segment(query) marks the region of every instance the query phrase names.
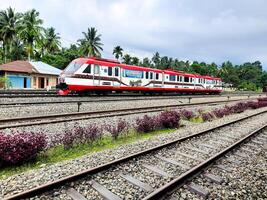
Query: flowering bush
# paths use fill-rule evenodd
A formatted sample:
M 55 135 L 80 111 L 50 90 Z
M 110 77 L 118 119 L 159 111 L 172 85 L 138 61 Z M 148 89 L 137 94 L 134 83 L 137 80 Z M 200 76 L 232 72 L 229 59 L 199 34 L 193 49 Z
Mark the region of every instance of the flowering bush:
M 179 127 L 180 117 L 179 113 L 176 111 L 163 111 L 165 112 L 162 112 L 158 115 L 158 119 L 159 123 L 162 128 L 175 128 Z
M 189 110 L 184 109 L 180 111 L 181 116 L 185 119 L 188 120 L 189 120 L 195 117 L 195 115 L 193 111 L 189 111 Z
M 221 118 L 225 116 L 226 114 L 225 113 L 226 109 L 220 108 L 222 109 L 215 109 L 213 112 L 213 113 L 217 118 Z
M 160 128 L 161 124 L 160 125 L 159 118 L 156 116 L 152 116 L 144 115 L 143 118 L 138 118 L 136 119 L 136 123 L 135 127 L 134 127 L 137 132 L 142 133 L 140 132 L 146 133 L 152 131 L 153 131 Z
M 89 143 L 93 142 L 101 138 L 103 134 L 103 130 L 95 124 L 90 124 L 90 125 L 86 127 L 82 127 L 77 124 L 76 123 L 73 129 L 68 129 L 66 130 L 62 139 L 62 143 L 63 143 L 65 149 L 68 149 L 72 147 L 76 144 L 80 144 Z
M 46 149 L 47 143 L 45 135 L 40 133 L 35 133 L 29 132 L 31 133 L 24 132 L 18 133 L 17 131 L 17 133 L 9 135 L 4 134 L 0 132 L 0 162 L 4 163 L 5 164 L 20 164 L 33 159 L 42 151 Z
M 201 117 L 205 123 L 206 120 L 207 121 L 213 121 L 211 120 L 215 117 L 209 112 L 205 113 L 203 113 L 202 112 Z
M 255 109 L 259 108 L 259 103 L 255 101 L 248 101 L 247 103 L 246 101 L 248 108 Z
M 105 130 L 106 130 L 112 135 L 113 139 L 117 139 L 120 134 L 124 132 L 128 132 L 127 131 L 129 128 L 129 124 L 124 120 L 119 119 L 118 123 L 115 125 L 107 125 L 105 126 Z

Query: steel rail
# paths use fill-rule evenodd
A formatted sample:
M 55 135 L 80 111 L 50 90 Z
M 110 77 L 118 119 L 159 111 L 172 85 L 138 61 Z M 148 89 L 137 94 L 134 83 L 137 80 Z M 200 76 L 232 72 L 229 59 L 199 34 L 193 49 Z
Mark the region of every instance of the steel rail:
M 112 166 L 121 164 L 130 160 L 150 153 L 170 146 L 176 144 L 176 143 L 185 141 L 208 133 L 227 126 L 237 123 L 255 116 L 266 113 L 267 111 L 267 110 L 247 116 L 243 117 L 239 119 L 231 121 L 221 125 L 193 134 L 172 141 L 167 143 L 138 152 L 112 161 L 83 171 L 76 174 L 72 175 L 50 182 L 47 183 L 23 192 L 10 196 L 5 197 L 4 200 L 15 200 L 34 197 L 34 196 L 50 191 L 70 182 L 76 181 L 80 179 L 84 178 L 89 175 L 92 175 L 107 169 L 111 168 Z
M 207 104 L 207 105 L 233 102 L 238 101 L 240 101 L 240 99 L 238 100 L 231 100 L 215 101 L 195 103 L 177 104 L 158 106 L 154 106 L 135 108 L 122 109 L 112 110 L 99 111 L 81 112 L 66 113 L 46 115 L 33 116 L 23 117 L 10 118 L 0 119 L 0 129 L 19 127 L 35 125 L 47 124 L 54 123 L 65 122 L 77 120 L 82 120 L 95 118 L 99 118 L 117 116 L 121 116 L 133 114 L 154 112 L 158 112 L 163 110 L 167 108 L 173 108 L 177 107 L 182 108 L 180 107 L 194 106 L 203 105 Z M 17 122 L 22 122 L 20 121 L 32 121 L 29 123 L 19 123 Z M 51 119 L 52 117 L 52 120 L 42 121 L 41 120 L 47 119 Z M 63 118 L 65 119 L 54 119 L 56 118 Z M 5 123 L 10 123 L 6 125 L 5 124 Z M 17 123 L 18 124 L 14 124 L 12 123 Z M 72 118 L 75 117 L 77 118 Z M 40 121 L 35 121 L 38 120 Z
M 102 99 L 78 100 L 57 101 L 45 101 L 25 102 L 8 102 L 4 103 L 0 102 L 0 106 L 4 106 L 23 105 L 30 105 L 49 104 L 64 104 L 75 103 L 82 102 L 80 103 L 99 102 L 105 102 L 124 101 L 129 101 L 148 100 L 159 100 L 178 99 L 176 100 L 183 99 L 195 99 L 207 97 L 207 95 L 195 96 L 197 95 L 193 96 L 192 95 L 190 96 L 180 96 L 158 97 L 153 97 L 131 98 L 127 98 L 123 99 L 119 98 L 113 99 Z M 208 98 L 220 98 L 227 97 L 230 95 L 211 95 L 213 96 L 208 96 Z M 248 95 L 246 95 L 241 95 L 238 97 L 244 97 Z M 256 95 L 252 95 L 250 96 L 255 96 L 250 99 L 256 98 Z M 238 95 L 233 95 L 229 97 L 234 97 Z
M 226 154 L 231 151 L 250 138 L 258 134 L 264 129 L 267 127 L 267 124 L 266 124 L 255 130 L 248 135 L 242 138 L 233 144 L 214 155 L 198 165 L 194 167 L 182 174 L 178 177 L 172 180 L 172 181 L 157 189 L 153 192 L 144 198 L 142 199 L 145 200 L 150 200 L 161 199 L 169 193 L 181 186 L 186 182 L 190 180 L 200 173 L 205 169 L 213 164 L 220 159 Z

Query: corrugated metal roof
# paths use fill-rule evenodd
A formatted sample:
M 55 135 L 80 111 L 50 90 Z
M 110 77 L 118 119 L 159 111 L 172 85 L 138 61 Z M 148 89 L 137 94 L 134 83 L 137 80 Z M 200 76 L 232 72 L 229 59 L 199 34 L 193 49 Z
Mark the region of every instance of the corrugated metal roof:
M 58 69 L 52 66 L 40 61 L 31 61 L 29 62 L 39 73 L 43 74 L 58 75 L 61 73 L 61 70 Z
M 18 72 L 29 73 L 34 73 L 32 72 L 36 73 L 37 72 L 28 61 L 23 61 L 17 60 L 19 61 L 15 61 L 0 65 L 0 71 Z

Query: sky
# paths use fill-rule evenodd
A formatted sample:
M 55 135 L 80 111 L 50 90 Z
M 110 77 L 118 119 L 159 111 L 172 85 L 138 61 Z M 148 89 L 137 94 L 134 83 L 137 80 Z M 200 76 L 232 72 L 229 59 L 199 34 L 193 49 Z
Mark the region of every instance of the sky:
M 113 58 L 112 52 L 114 47 L 118 45 L 122 47 L 125 53 L 142 58 L 147 57 L 151 58 L 157 50 L 161 56 L 167 56 L 177 58 L 181 60 L 212 62 L 219 64 L 228 60 L 236 64 L 241 64 L 245 62 L 253 62 L 258 60 L 262 63 L 265 70 L 267 70 L 267 0 L 41 0 L 0 0 L 0 10 L 5 9 L 10 6 L 18 12 L 24 12 L 33 8 L 40 12 L 40 16 L 44 21 L 44 27 L 55 27 L 57 32 L 60 34 L 62 46 L 68 47 L 71 43 L 75 43 L 80 38 L 82 38 L 82 32 L 87 31 L 88 27 L 95 27 L 101 35 L 104 50 L 102 56 L 108 58 Z

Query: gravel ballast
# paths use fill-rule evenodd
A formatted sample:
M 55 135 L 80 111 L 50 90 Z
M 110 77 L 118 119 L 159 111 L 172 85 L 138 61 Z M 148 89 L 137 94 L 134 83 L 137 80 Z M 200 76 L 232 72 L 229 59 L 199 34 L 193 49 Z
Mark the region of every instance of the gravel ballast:
M 66 113 L 77 112 L 78 108 L 77 103 L 69 104 L 60 103 L 62 104 L 41 104 L 37 105 L 15 106 L 1 106 L 0 113 L 0 118 L 13 118 L 14 116 L 18 117 L 35 116 L 53 114 Z M 130 101 L 124 100 L 126 101 L 97 102 L 93 102 L 83 103 L 80 107 L 80 112 L 98 111 L 120 109 L 137 108 L 153 106 L 171 105 L 178 104 L 184 104 L 188 103 L 188 99 L 182 98 L 177 97 L 177 99 L 152 99 L 148 100 Z M 191 103 L 207 102 L 212 101 L 218 101 L 227 100 L 227 97 L 223 96 L 224 97 L 200 98 L 195 98 L 191 99 Z M 248 96 L 235 96 L 230 98 L 232 100 L 236 100 L 240 99 L 244 100 L 248 100 Z M 251 95 L 250 99 L 254 97 Z
M 134 143 L 126 145 L 123 145 L 115 149 L 107 150 L 67 161 L 48 166 L 44 166 L 39 169 L 33 170 L 10 177 L 1 181 L 0 184 L 2 188 L 0 189 L 2 190 L 0 194 L 5 195 L 10 195 L 48 182 L 83 170 L 108 162 L 117 158 L 125 156 L 129 154 L 143 150 L 157 145 L 162 144 L 177 138 L 184 136 L 222 124 L 246 116 L 265 110 L 267 110 L 266 108 L 262 108 L 255 110 L 249 110 L 243 113 L 239 114 L 232 115 L 210 122 L 199 124 L 188 125 L 184 128 L 181 128 L 171 134 L 160 135 L 144 141 L 138 141 Z M 258 126 L 263 123 L 266 123 L 267 119 L 267 114 L 257 117 L 257 123 L 253 122 L 254 126 Z
M 198 176 L 184 186 L 173 193 L 172 196 L 173 199 L 205 199 L 205 198 L 197 194 L 190 191 L 187 186 L 189 184 L 196 184 L 203 188 L 209 192 L 208 199 L 267 199 L 267 192 L 266 188 L 267 182 L 267 165 L 266 160 L 267 156 L 266 152 L 267 148 L 267 140 L 258 140 L 257 138 L 261 137 L 262 135 L 267 136 L 267 132 L 265 128 L 265 131 L 257 136 L 253 139 L 248 141 L 235 150 L 230 152 L 220 160 L 216 162 L 216 165 L 214 165 L 209 168 L 203 173 Z M 209 173 L 217 176 L 223 179 L 221 184 L 212 182 L 208 179 L 204 177 L 204 173 Z M 262 142 L 262 145 L 257 144 L 255 148 L 247 145 L 251 144 L 254 146 L 253 140 Z M 216 166 L 220 165 L 231 171 L 226 171 L 221 169 L 217 167 Z M 243 155 L 245 157 L 240 157 L 239 154 Z M 249 152 L 246 150 L 249 149 Z

